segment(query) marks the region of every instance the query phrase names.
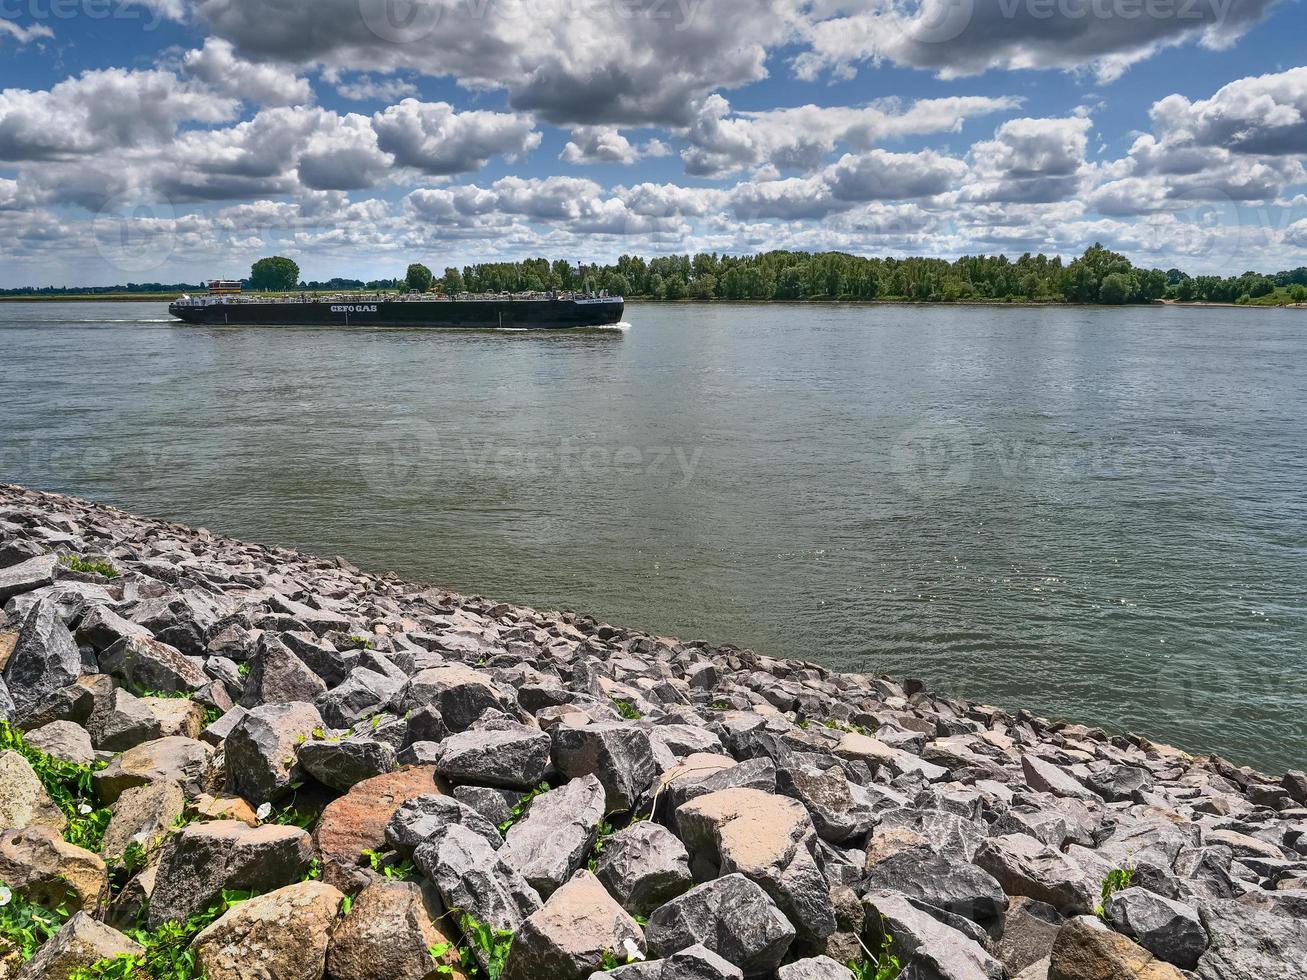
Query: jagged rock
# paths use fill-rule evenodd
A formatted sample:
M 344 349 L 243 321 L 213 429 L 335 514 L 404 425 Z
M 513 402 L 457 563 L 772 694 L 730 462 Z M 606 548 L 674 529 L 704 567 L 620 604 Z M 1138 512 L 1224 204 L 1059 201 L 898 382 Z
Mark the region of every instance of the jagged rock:
M 446 664 L 421 671 L 413 676 L 396 697 L 396 707 L 400 713 L 432 705 L 436 707 L 450 732 L 463 732 L 488 710 L 502 710 L 512 702 L 496 685 L 488 675 L 459 664 Z
M 1101 798 L 1067 770 L 1053 763 L 1026 753 L 1021 759 L 1022 767 L 1028 784 L 1037 791 L 1050 793 L 1056 796 L 1095 802 L 1101 802 Z
M 1173 966 L 1156 959 L 1147 951 L 1124 936 L 1109 929 L 1093 916 L 1081 916 L 1071 920 L 1060 930 L 1050 957 L 1048 980 L 1183 980 L 1182 974 Z
M 152 634 L 148 629 L 119 615 L 105 605 L 92 605 L 79 622 L 75 634 L 76 642 L 90 647 L 97 652 L 105 651 L 116 643 L 128 637 L 151 638 Z
M 570 779 L 594 774 L 606 791 L 606 812 L 629 811 L 659 775 L 648 733 L 641 729 L 623 723 L 604 723 L 577 727 L 567 724 L 557 726 L 551 733 L 553 763 L 561 773 Z
M 1105 911 L 1109 920 L 1119 931 L 1132 938 L 1157 958 L 1191 971 L 1208 945 L 1206 932 L 1195 909 L 1138 887 L 1133 887 L 1115 892 L 1106 904 Z
M 199 738 L 203 730 L 204 712 L 203 707 L 191 699 L 185 698 L 144 697 L 139 700 L 159 722 L 161 737 L 180 736 L 195 739 Z
M 48 792 L 26 759 L 16 751 L 7 750 L 0 752 L 0 828 L 21 829 L 31 826 L 43 826 L 61 834 L 67 825 L 67 818 L 50 797 Z
M 476 811 L 453 798 L 434 794 L 428 794 L 405 800 L 394 811 L 385 830 L 385 842 L 402 855 L 410 855 L 418 846 L 433 840 L 449 826 L 460 825 L 481 837 L 494 849 L 502 848 L 503 839 L 497 827 Z
M 84 912 L 79 911 L 70 917 L 53 937 L 45 943 L 29 961 L 18 970 L 14 980 L 66 980 L 77 971 L 87 968 L 100 961 L 144 953 L 143 947 L 120 932 L 96 920 Z
M 290 600 L 285 597 L 274 593 L 268 600 L 269 606 L 277 611 L 293 617 L 299 622 L 307 626 L 320 636 L 332 631 L 346 632 L 352 628 L 349 617 L 327 609 L 316 608 Z
M 87 723 L 94 746 L 102 750 L 113 751 L 123 751 L 143 742 L 155 740 L 162 737 L 162 725 L 159 719 L 142 700 L 122 688 L 115 688 L 93 711 Z
M 401 685 L 390 677 L 362 667 L 355 667 L 339 685 L 317 697 L 315 704 L 327 724 L 339 728 L 347 728 L 379 713 L 394 697 Z
M 330 935 L 343 895 L 336 888 L 321 882 L 309 881 L 287 886 L 238 904 L 201 932 L 192 943 L 198 966 L 208 980 L 261 980 L 266 977 L 281 980 L 321 980 L 326 962 Z
M 1034 965 L 1049 958 L 1056 937 L 1065 920 L 1052 906 L 1020 895 L 1010 900 L 1004 923 L 1003 935 L 992 951 L 1013 975 L 1018 974 Z
M 266 634 L 260 638 L 256 652 L 249 662 L 250 668 L 240 699 L 240 705 L 248 709 L 263 705 L 296 702 L 311 703 L 327 692 L 327 685 L 301 660 L 277 639 Z
M 795 937 L 795 929 L 759 885 L 739 874 L 729 874 L 694 888 L 660 907 L 649 918 L 646 934 L 650 955 L 668 956 L 700 943 L 741 969 L 747 975 L 764 974 L 778 967 Z
M 230 734 L 249 712 L 244 707 L 234 706 L 215 721 L 208 725 L 201 734 L 201 739 L 207 743 L 216 747 L 223 746 Z
M 630 914 L 647 916 L 660 906 L 688 890 L 692 884 L 687 851 L 679 839 L 663 826 L 649 821 L 641 821 L 607 839 L 596 865 L 596 876 Z
M 351 911 L 333 931 L 327 959 L 327 974 L 334 980 L 439 980 L 450 977 L 467 980 L 451 938 L 441 928 L 439 923 L 444 911 L 429 886 L 423 887 L 411 882 L 380 881 L 367 886 L 355 899 Z M 449 947 L 437 958 L 429 950 Z
M 16 708 L 5 681 L 0 676 L 0 722 L 13 724 Z M 0 657 L 0 663 L 7 662 L 7 656 Z M 0 633 L 0 647 L 4 641 L 4 635 Z M 0 666 L 0 672 L 4 668 Z
M 299 762 L 308 773 L 328 787 L 344 792 L 360 781 L 392 771 L 398 765 L 395 750 L 383 742 L 361 738 L 352 738 L 339 741 L 310 741 L 300 746 L 297 756 Z
M 1097 794 L 1110 802 L 1127 801 L 1133 800 L 1151 791 L 1155 784 L 1152 774 L 1142 767 L 1119 765 L 1115 765 L 1098 772 L 1092 772 L 1084 781 L 1087 786 Z
M 661 968 L 656 975 L 656 980 L 743 980 L 743 974 L 740 969 L 700 943 L 678 952 L 664 960 L 655 962 L 649 965 Z
M 824 840 L 833 844 L 856 844 L 868 834 L 876 822 L 876 816 L 870 801 L 860 787 L 850 783 L 843 769 L 837 765 L 824 769 L 815 766 L 783 767 L 777 771 L 777 790 L 801 802 L 808 810 L 817 833 Z
M 3 677 L 14 705 L 14 717 L 20 727 L 33 727 L 36 714 L 43 702 L 60 689 L 73 684 L 82 673 L 82 659 L 72 636 L 59 617 L 55 603 L 41 600 L 30 612 L 24 621 L 13 652 L 3 672 Z
M 97 917 L 109 895 L 107 865 L 98 855 L 66 842 L 55 831 L 43 826 L 30 826 L 23 829 L 0 832 L 0 879 L 15 892 L 48 909 L 64 908 L 71 912 L 83 910 Z
M 156 883 L 149 909 L 149 925 L 154 929 L 167 920 L 183 921 L 195 912 L 205 909 L 226 890 L 269 891 L 297 881 L 307 869 L 314 852 L 308 833 L 296 827 L 272 825 L 252 827 L 241 821 L 231 820 L 191 824 L 172 836 L 161 852 Z
M 461 825 L 450 825 L 434 841 L 422 844 L 415 852 L 415 861 L 426 877 L 434 884 L 447 908 L 458 909 L 493 929 L 518 933 L 526 919 L 541 907 L 540 897 L 524 878 L 498 856 L 485 839 Z M 483 968 L 487 965 L 483 951 L 476 951 Z
M 522 792 L 487 787 L 459 786 L 452 791 L 457 800 L 479 813 L 493 826 L 497 827 L 513 820 L 513 809 L 523 797 Z
M 826 956 L 799 960 L 781 967 L 778 973 L 778 980 L 855 980 L 854 975 L 847 967 Z
M 1096 900 L 1096 890 L 1081 869 L 1066 858 L 1034 838 L 1020 834 L 1013 834 L 988 839 L 975 854 L 975 864 L 994 877 L 1008 895 L 1023 895 L 1047 903 L 1068 916 L 1092 911 Z
M 819 941 L 834 932 L 836 925 L 829 895 L 830 887 L 815 859 L 816 835 L 804 806 L 793 800 L 749 789 L 732 789 L 691 800 L 676 811 L 677 829 L 691 856 L 691 869 L 700 879 L 739 872 L 762 887 L 807 940 Z
M 1218 901 L 1200 905 L 1199 913 L 1210 942 L 1197 967 L 1198 976 L 1205 980 L 1298 980 L 1307 975 L 1307 922 L 1236 902 Z
M 290 791 L 297 772 L 296 754 L 299 747 L 323 722 L 314 705 L 302 702 L 261 705 L 247 712 L 232 730 L 225 743 L 226 777 L 229 790 L 257 804 L 278 799 Z
M 115 757 L 105 769 L 95 773 L 93 778 L 98 796 L 105 804 L 113 804 L 126 789 L 155 781 L 167 780 L 179 783 L 189 795 L 194 795 L 206 788 L 213 751 L 209 746 L 196 740 L 175 736 L 147 742 L 130 749 Z
M 898 852 L 869 867 L 865 883 L 868 889 L 880 891 L 895 891 L 933 906 L 969 919 L 988 929 L 1001 928 L 1008 901 L 1000 884 L 989 874 L 980 868 L 945 854 L 935 853 L 925 847 Z
M 356 893 L 376 879 L 375 873 L 361 864 L 363 851 L 368 850 L 378 851 L 386 847 L 386 827 L 398 807 L 407 799 L 438 793 L 434 770 L 428 767 L 401 770 L 356 783 L 347 794 L 326 806 L 314 829 L 314 843 L 320 856 L 324 881 L 349 894 Z
M 550 740 L 547 734 L 522 725 L 510 723 L 501 728 L 467 730 L 451 736 L 441 743 L 436 763 L 436 770 L 451 781 L 526 790 L 534 787 L 544 778 L 550 759 Z
M 687 758 L 662 776 L 659 783 L 668 800 L 668 809 L 671 813 L 690 800 L 728 789 L 745 788 L 773 794 L 777 789 L 777 771 L 774 763 L 768 758 L 748 760 L 738 764 L 731 757 L 697 754 Z
M 254 827 L 259 823 L 255 809 L 240 797 L 223 795 L 217 796 L 203 793 L 187 803 L 186 810 L 194 819 L 204 821 L 227 820 L 238 820 Z
M 563 787 L 538 796 L 531 801 L 524 817 L 509 830 L 500 857 L 520 873 L 546 899 L 578 870 L 595 842 L 604 814 L 605 793 L 597 778 L 593 775 L 571 780 Z
M 138 690 L 162 691 L 168 693 L 190 692 L 200 689 L 208 683 L 208 678 L 203 669 L 177 649 L 150 637 L 133 635 L 122 638 L 99 655 L 100 671 L 122 679 Z
M 893 949 L 898 958 L 913 971 L 911 975 L 949 980 L 1005 980 L 1006 972 L 1002 964 L 994 958 L 979 944 L 961 932 L 944 924 L 933 916 L 917 908 L 902 896 L 891 892 L 873 892 L 862 899 L 868 911 L 867 920 L 868 931 L 874 938 L 873 949 L 881 947 L 886 933 L 891 936 Z
M 165 836 L 183 814 L 186 802 L 185 795 L 177 782 L 161 780 L 125 790 L 113 806 L 113 815 L 105 832 L 101 852 L 109 860 L 121 858 L 133 841 L 149 849 Z
M 50 554 L 35 557 L 0 569 L 0 606 L 4 605 L 14 596 L 51 585 L 58 565 L 57 555 Z
M 645 946 L 641 928 L 608 894 L 596 878 L 586 870 L 580 872 L 556 890 L 543 907 L 532 913 L 522 925 L 514 941 L 505 972 L 505 980 L 535 980 L 544 976 L 554 980 L 582 980 L 601 967 L 605 952 L 624 958 L 628 954 L 643 955 Z
M 56 721 L 26 733 L 25 739 L 28 744 L 52 757 L 79 765 L 89 765 L 95 761 L 95 754 L 89 733 L 80 725 L 67 721 Z

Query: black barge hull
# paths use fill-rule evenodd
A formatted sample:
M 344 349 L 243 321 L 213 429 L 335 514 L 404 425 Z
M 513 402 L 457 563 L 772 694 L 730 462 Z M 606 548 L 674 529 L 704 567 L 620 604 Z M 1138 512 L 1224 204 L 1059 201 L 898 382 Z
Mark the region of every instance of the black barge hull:
M 184 322 L 207 325 L 328 326 L 370 326 L 487 329 L 566 329 L 603 326 L 621 323 L 625 306 L 622 300 L 559 300 L 481 301 L 407 301 L 344 303 L 340 302 L 236 302 L 201 305 L 171 304 L 168 312 Z

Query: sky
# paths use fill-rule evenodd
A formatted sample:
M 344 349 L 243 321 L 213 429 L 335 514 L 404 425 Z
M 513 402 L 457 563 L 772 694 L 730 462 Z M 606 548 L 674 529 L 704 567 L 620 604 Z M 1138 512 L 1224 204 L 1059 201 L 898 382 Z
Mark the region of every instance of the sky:
M 298 261 L 305 279 L 396 277 L 417 260 L 435 268 L 535 256 L 591 262 L 633 254 L 835 249 L 863 255 L 1076 254 L 1097 240 L 1143 265 L 1225 275 L 1307 266 L 1307 7 L 1299 0 L 0 0 L 0 287 L 241 278 L 258 257 L 280 253 Z

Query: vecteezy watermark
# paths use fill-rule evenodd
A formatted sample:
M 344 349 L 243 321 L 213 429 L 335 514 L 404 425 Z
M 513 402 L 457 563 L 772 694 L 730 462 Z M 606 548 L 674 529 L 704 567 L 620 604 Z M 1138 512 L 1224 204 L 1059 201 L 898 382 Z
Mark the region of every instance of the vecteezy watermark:
M 517 444 L 508 445 L 464 436 L 438 436 L 433 427 L 428 432 L 406 432 L 359 446 L 355 468 L 372 491 L 387 496 L 406 496 L 440 484 L 470 481 L 502 481 L 507 484 L 524 482 L 569 485 L 581 482 L 636 480 L 655 483 L 674 493 L 690 486 L 702 462 L 704 447 L 609 445 L 564 438 L 555 443 Z
M 152 31 L 158 28 L 164 19 L 159 9 L 155 5 L 142 3 L 138 0 L 0 0 L 0 19 L 15 21 L 25 18 L 38 23 L 54 21 L 66 21 L 82 18 L 90 20 L 126 20 L 143 21 L 143 30 Z
M 1180 22 L 1208 25 L 1219 25 L 1225 22 L 1237 0 L 995 0 L 984 4 L 985 17 L 1009 21 L 1024 20 L 1038 22 L 1062 21 L 1072 23 L 1093 20 Z M 888 17 L 907 41 L 923 44 L 944 44 L 958 39 L 977 18 L 977 0 L 922 0 L 916 3 L 899 3 Z
M 640 20 L 670 25 L 675 31 L 689 30 L 708 0 L 358 0 L 359 13 L 366 27 L 381 40 L 397 44 L 413 44 L 433 35 L 445 20 L 465 24 L 493 20 L 556 24 L 577 23 L 589 19 L 604 18 L 628 21 Z M 274 3 L 286 0 L 269 0 Z
M 146 273 L 162 265 L 171 257 L 176 245 L 176 213 L 169 202 L 140 203 L 123 194 L 108 200 L 92 220 L 92 234 L 97 252 L 113 267 L 127 273 Z
M 1234 469 L 1234 452 L 1193 438 L 1176 443 L 1039 434 L 1003 436 L 988 435 L 959 423 L 926 423 L 906 428 L 893 442 L 888 453 L 889 471 L 903 488 L 919 497 L 938 497 L 958 494 L 982 483 L 1023 483 L 1045 484 L 1078 480 L 1138 478 L 1161 474 L 1202 480 L 1223 478 Z

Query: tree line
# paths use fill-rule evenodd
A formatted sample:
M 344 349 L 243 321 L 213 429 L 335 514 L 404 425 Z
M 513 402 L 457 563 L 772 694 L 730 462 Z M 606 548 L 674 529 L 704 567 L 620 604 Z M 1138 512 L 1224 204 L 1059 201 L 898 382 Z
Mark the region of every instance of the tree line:
M 1152 302 L 1161 299 L 1266 305 L 1307 302 L 1307 266 L 1270 275 L 1254 272 L 1229 277 L 1189 275 L 1178 269 L 1163 270 L 1136 267 L 1124 256 L 1096 244 L 1067 264 L 1058 256 L 1025 254 L 1014 260 L 1002 255 L 964 256 L 954 261 L 930 258 L 871 258 L 840 252 L 817 253 L 776 251 L 747 256 L 706 253 L 645 258 L 625 254 L 612 264 L 579 264 L 542 258 L 449 267 L 438 277 L 425 264 L 413 263 L 402 278 L 366 281 L 340 278 L 324 281 L 302 281 L 297 263 L 278 255 L 256 261 L 243 286 L 256 292 L 372 290 L 459 293 L 600 290 L 630 298 L 669 301 L 904 300 L 922 302 L 1056 302 L 1115 305 Z M 0 295 L 19 296 L 125 292 L 173 292 L 203 289 L 193 285 L 128 284 L 125 288 L 0 290 Z

